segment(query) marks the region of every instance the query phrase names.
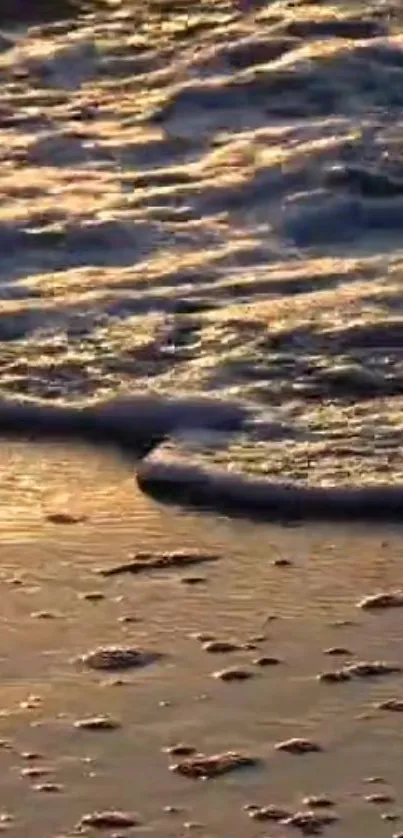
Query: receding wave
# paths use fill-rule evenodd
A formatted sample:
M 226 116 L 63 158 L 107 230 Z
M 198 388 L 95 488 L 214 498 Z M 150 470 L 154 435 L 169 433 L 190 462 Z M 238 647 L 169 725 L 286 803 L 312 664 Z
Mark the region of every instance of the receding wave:
M 0 424 L 24 428 L 29 414 L 34 435 L 75 434 L 76 438 L 125 438 L 126 452 L 138 434 L 148 449 L 136 419 L 100 418 L 98 405 L 143 395 L 167 400 L 213 398 L 222 405 L 240 400 L 254 410 L 272 412 L 284 426 L 300 428 L 275 438 L 241 430 L 211 459 L 224 470 L 230 465 L 258 479 L 302 485 L 403 485 L 403 367 L 401 350 L 403 181 L 401 142 L 403 118 L 403 42 L 400 4 L 358 1 L 342 6 L 334 1 L 289 4 L 283 0 L 201 0 L 194 9 L 180 0 L 123 1 L 117 4 L 101 0 L 7 1 L 0 8 L 0 140 L 0 300 L 0 397 L 24 401 L 25 419 L 4 411 Z M 156 442 L 171 424 L 156 422 Z
M 136 470 L 136 479 L 140 488 L 152 497 L 163 502 L 228 514 L 266 521 L 281 520 L 318 520 L 323 519 L 331 521 L 362 520 L 401 520 L 403 512 L 403 486 L 378 485 L 374 486 L 305 486 L 275 481 L 195 466 L 155 461 L 145 458 Z

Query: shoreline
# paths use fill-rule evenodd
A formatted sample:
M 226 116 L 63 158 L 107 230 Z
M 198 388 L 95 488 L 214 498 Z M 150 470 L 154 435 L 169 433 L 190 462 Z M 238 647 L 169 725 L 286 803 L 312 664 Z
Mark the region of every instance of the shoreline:
M 358 835 L 378 836 L 381 810 L 365 798 L 375 790 L 364 781 L 371 774 L 385 777 L 382 790 L 397 801 L 388 811 L 400 808 L 400 714 L 377 709 L 377 705 L 400 694 L 400 673 L 332 685 L 318 682 L 317 673 L 361 660 L 401 662 L 401 616 L 397 608 L 374 614 L 356 608 L 361 597 L 398 586 L 401 575 L 401 528 L 375 529 L 360 525 L 336 527 L 323 524 L 292 528 L 196 515 L 156 504 L 136 490 L 131 471 L 123 462 L 97 449 L 84 453 L 81 448 L 8 442 L 0 447 L 0 583 L 3 635 L 0 662 L 2 690 L 0 737 L 9 744 L 2 749 L 4 812 L 10 815 L 12 835 L 23 838 L 29 828 L 33 836 L 71 834 L 84 815 L 107 809 L 138 813 L 142 826 L 159 838 L 197 821 L 202 835 L 258 836 L 260 828 L 243 809 L 249 803 L 278 805 L 288 811 L 307 810 L 301 798 L 325 793 L 334 800 L 340 823 L 331 828 L 337 838 L 350 828 Z M 175 759 L 166 750 L 182 742 L 206 754 L 239 751 L 258 758 L 256 767 L 201 784 L 169 771 Z M 102 576 L 99 571 L 138 553 L 179 550 L 216 554 L 217 560 L 197 567 Z M 162 656 L 143 669 L 109 673 L 88 670 L 76 661 L 93 648 L 136 647 Z M 323 751 L 302 756 L 278 753 L 275 744 L 296 736 L 317 742 Z M 253 674 L 245 683 L 224 683 L 212 673 L 234 667 Z M 234 652 L 210 653 L 201 639 L 207 635 L 234 645 Z M 79 720 L 109 718 L 117 727 L 91 730 L 75 726 Z M 71 523 L 51 523 L 56 512 L 72 512 Z M 344 646 L 345 656 L 333 657 L 326 650 Z M 277 665 L 259 666 L 254 659 L 278 659 Z M 44 772 L 42 777 L 23 773 L 31 767 Z M 55 783 L 54 792 L 35 788 Z

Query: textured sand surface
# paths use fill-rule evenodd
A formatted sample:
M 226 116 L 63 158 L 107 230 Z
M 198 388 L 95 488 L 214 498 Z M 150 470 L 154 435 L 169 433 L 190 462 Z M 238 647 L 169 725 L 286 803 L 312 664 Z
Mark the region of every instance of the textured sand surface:
M 0 388 L 3 395 L 80 402 L 138 391 L 242 398 L 264 410 L 280 410 L 280 419 L 299 430 L 288 429 L 273 445 L 262 439 L 239 439 L 220 459 L 264 474 L 314 482 L 394 482 L 403 480 L 401 452 L 403 381 L 402 259 L 403 169 L 401 142 L 403 97 L 403 33 L 399 4 L 379 2 L 355 3 L 220 2 L 136 4 L 127 0 L 70 21 L 17 30 L 3 28 L 0 58 L 0 295 Z
M 364 609 L 356 607 L 367 596 L 401 589 L 401 527 L 385 529 L 348 525 L 334 529 L 322 524 L 292 528 L 197 516 L 154 503 L 134 488 L 132 471 L 102 451 L 86 452 L 54 445 L 38 446 L 9 442 L 0 448 L 0 591 L 1 595 L 0 702 L 0 824 L 10 838 L 75 838 L 81 820 L 105 809 L 136 813 L 141 826 L 135 830 L 91 830 L 90 835 L 149 835 L 153 838 L 173 838 L 195 832 L 201 838 L 283 838 L 307 834 L 282 824 L 251 818 L 252 807 L 275 807 L 289 815 L 310 809 L 310 796 L 326 796 L 335 806 L 314 808 L 316 815 L 337 816 L 340 820 L 318 832 L 326 838 L 391 838 L 401 830 L 403 810 L 402 777 L 402 608 Z M 181 758 L 175 746 L 181 743 L 208 756 L 229 751 L 255 758 L 256 765 L 203 783 L 169 770 Z M 143 550 L 151 557 L 178 550 L 185 554 L 215 555 L 216 560 L 189 567 L 173 567 L 104 575 L 105 569 L 125 565 Z M 83 665 L 83 656 L 105 647 L 140 650 L 160 656 L 147 666 L 106 672 Z M 295 737 L 307 740 L 321 749 L 306 755 L 284 753 L 276 746 Z M 361 673 L 371 667 L 379 674 L 326 683 L 317 675 L 355 667 Z M 241 683 L 211 676 L 228 669 L 252 675 Z M 262 665 L 261 661 L 278 660 L 278 665 Z M 99 720 L 90 730 L 87 719 Z

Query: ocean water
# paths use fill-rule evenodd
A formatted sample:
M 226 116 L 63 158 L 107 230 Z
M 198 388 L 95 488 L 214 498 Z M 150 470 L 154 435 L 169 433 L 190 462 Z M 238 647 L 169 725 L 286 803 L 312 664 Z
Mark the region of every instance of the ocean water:
M 402 607 L 371 612 L 357 607 L 364 597 L 401 588 L 401 525 L 368 526 L 379 497 L 399 511 L 402 479 L 403 21 L 399 2 L 200 1 L 109 2 L 73 20 L 0 27 L 0 432 L 69 429 L 75 445 L 6 440 L 0 445 L 0 829 L 17 838 L 67 838 L 91 832 L 84 816 L 103 809 L 137 812 L 133 829 L 111 828 L 105 834 L 164 838 L 272 838 L 321 833 L 338 838 L 398 838 L 402 833 Z M 187 486 L 226 495 L 246 490 L 245 471 L 255 493 L 279 480 L 295 484 L 287 499 L 343 507 L 346 487 L 367 485 L 364 523 L 254 522 L 225 514 L 190 511 Z M 173 773 L 167 749 L 180 742 L 208 755 L 237 750 L 258 760 L 253 768 L 202 782 Z M 216 562 L 144 573 L 104 576 L 98 571 L 130 561 L 137 551 L 197 550 L 217 554 Z M 77 438 L 99 434 L 130 442 L 132 433 L 165 430 L 180 430 L 136 470 L 133 456 L 77 446 Z M 153 665 L 127 672 L 101 672 L 84 667 L 79 656 L 109 644 L 159 653 Z M 257 820 L 250 807 L 271 805 L 294 812 L 335 813 L 335 823 Z M 323 682 L 318 676 L 362 661 L 385 665 L 337 682 Z M 276 744 L 300 736 L 319 750 L 303 755 L 278 752 Z M 204 634 L 234 645 L 233 651 L 213 653 L 201 643 Z M 240 683 L 211 676 L 229 666 L 252 676 Z M 110 730 L 87 730 L 76 723 L 105 714 Z M 153 490 L 153 479 L 167 473 L 169 494 Z M 225 469 L 211 484 L 199 465 Z M 326 795 L 327 809 L 311 798 Z
M 0 385 L 3 396 L 79 404 L 136 392 L 243 399 L 287 428 L 276 440 L 239 438 L 213 458 L 263 474 L 312 483 L 401 482 L 401 410 L 403 389 L 401 292 L 403 48 L 401 10 L 394 2 L 266 2 L 136 3 L 111 3 L 72 21 L 2 30 L 0 60 L 1 105 L 0 110 Z

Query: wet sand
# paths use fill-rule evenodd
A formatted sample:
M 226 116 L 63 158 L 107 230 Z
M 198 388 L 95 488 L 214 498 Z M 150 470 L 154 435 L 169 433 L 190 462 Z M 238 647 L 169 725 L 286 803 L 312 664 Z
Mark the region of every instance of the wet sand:
M 400 673 L 331 684 L 318 681 L 317 674 L 359 661 L 384 661 L 403 665 L 401 646 L 402 609 L 393 608 L 373 613 L 356 607 L 363 596 L 398 588 L 401 581 L 401 528 L 257 525 L 160 506 L 138 492 L 131 467 L 109 454 L 81 449 L 12 443 L 1 448 L 0 527 L 2 618 L 0 738 L 5 741 L 0 752 L 2 768 L 1 810 L 14 818 L 2 825 L 14 836 L 70 836 L 83 815 L 106 808 L 138 813 L 141 824 L 133 831 L 156 835 L 249 836 L 298 834 L 293 826 L 251 819 L 244 805 L 277 806 L 292 813 L 304 809 L 302 797 L 327 794 L 341 820 L 323 830 L 334 835 L 390 836 L 399 832 L 399 823 L 382 820 L 382 814 L 403 814 L 401 778 L 401 713 L 376 709 L 378 702 L 403 697 Z M 257 758 L 258 765 L 203 782 L 172 773 L 168 767 L 179 759 L 163 750 L 182 742 L 205 754 L 235 751 Z M 96 572 L 126 561 L 131 553 L 180 549 L 217 554 L 218 560 L 187 569 L 104 576 Z M 112 645 L 136 647 L 163 655 L 147 667 L 118 673 L 86 669 L 77 659 L 95 647 Z M 300 736 L 321 747 L 319 752 L 298 756 L 276 750 L 276 743 Z M 217 653 L 203 648 L 200 634 L 254 648 Z M 113 730 L 88 730 L 74 726 L 77 721 L 104 714 L 119 724 Z M 211 675 L 232 666 L 254 673 L 248 681 L 225 683 Z M 43 766 L 51 772 L 38 777 L 25 776 L 22 771 Z M 254 661 L 264 656 L 278 658 L 278 665 L 259 666 Z M 61 513 L 70 515 L 76 523 L 52 523 Z M 384 803 L 364 798 L 379 793 L 386 796 Z M 365 783 L 365 779 L 382 776 L 384 783 Z M 189 578 L 199 577 L 199 584 L 185 584 Z M 344 654 L 328 654 L 343 646 Z M 27 760 L 27 752 L 41 755 Z
M 0 317 L 0 431 L 33 435 L 62 436 L 132 444 L 133 412 L 94 424 L 93 403 L 140 394 L 194 398 L 214 395 L 223 411 L 240 398 L 258 421 L 221 447 L 184 455 L 187 466 L 232 468 L 256 479 L 291 481 L 303 497 L 329 496 L 346 486 L 388 486 L 391 499 L 403 481 L 401 249 L 403 177 L 401 150 L 403 87 L 402 17 L 398 2 L 238 3 L 203 0 L 192 13 L 181 2 L 113 3 L 70 21 L 2 31 L 0 39 Z M 140 493 L 129 453 L 7 441 L 0 448 L 0 576 L 2 635 L 0 654 L 0 828 L 19 838 L 58 838 L 96 829 L 89 816 L 97 810 L 123 810 L 133 825 L 109 821 L 108 834 L 150 833 L 160 838 L 197 833 L 203 838 L 273 838 L 319 830 L 321 813 L 340 820 L 322 827 L 336 837 L 389 838 L 403 831 L 401 708 L 403 704 L 402 608 L 369 610 L 356 607 L 367 596 L 398 590 L 401 580 L 401 526 L 259 523 L 192 511 Z M 181 743 L 205 755 L 237 752 L 257 763 L 204 782 L 169 769 L 181 756 L 166 751 Z M 133 553 L 179 550 L 214 553 L 217 561 L 136 573 L 97 573 L 133 561 Z M 181 447 L 170 439 L 158 454 L 181 467 Z M 307 798 L 323 795 L 335 804 L 324 807 Z M 118 672 L 116 662 L 148 663 Z M 311 808 L 316 816 L 292 819 Z M 108 657 L 116 669 L 100 670 Z M 2 398 L 16 401 L 9 413 Z

